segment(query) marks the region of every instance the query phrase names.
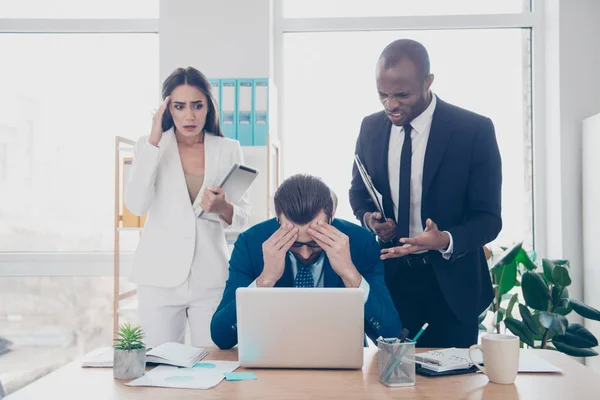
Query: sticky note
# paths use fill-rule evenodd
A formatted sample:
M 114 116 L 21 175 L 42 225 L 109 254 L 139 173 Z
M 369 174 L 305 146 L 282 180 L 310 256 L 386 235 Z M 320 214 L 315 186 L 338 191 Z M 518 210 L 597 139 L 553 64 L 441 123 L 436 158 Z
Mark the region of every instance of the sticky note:
M 255 380 L 257 379 L 256 375 L 252 372 L 232 372 L 228 373 L 224 373 L 224 375 L 227 381 L 234 381 L 251 380 Z

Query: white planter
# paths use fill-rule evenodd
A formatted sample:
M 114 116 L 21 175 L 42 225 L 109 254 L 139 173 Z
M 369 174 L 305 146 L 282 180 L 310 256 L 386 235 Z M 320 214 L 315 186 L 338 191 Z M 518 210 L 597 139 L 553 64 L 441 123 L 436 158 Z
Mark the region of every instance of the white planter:
M 126 351 L 128 350 L 120 350 L 114 349 L 113 374 L 114 378 L 119 379 L 132 379 L 140 377 L 144 375 L 146 363 L 146 349 L 141 349 Z

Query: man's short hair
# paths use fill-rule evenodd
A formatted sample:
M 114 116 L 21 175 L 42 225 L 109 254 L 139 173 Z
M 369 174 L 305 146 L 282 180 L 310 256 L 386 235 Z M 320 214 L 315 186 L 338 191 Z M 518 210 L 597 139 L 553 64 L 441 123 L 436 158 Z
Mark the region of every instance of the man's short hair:
M 274 200 L 275 210 L 278 217 L 283 215 L 290 221 L 299 225 L 304 225 L 310 223 L 322 209 L 330 222 L 332 218 L 333 210 L 333 202 L 330 189 L 320 178 L 305 174 L 297 174 L 286 179 L 278 188 L 274 196 Z
M 390 68 L 396 65 L 405 58 L 411 60 L 415 65 L 420 78 L 423 80 L 430 75 L 430 62 L 428 53 L 425 47 L 419 42 L 408 39 L 400 39 L 390 43 L 385 47 L 380 56 L 379 59 L 383 59 L 385 69 Z

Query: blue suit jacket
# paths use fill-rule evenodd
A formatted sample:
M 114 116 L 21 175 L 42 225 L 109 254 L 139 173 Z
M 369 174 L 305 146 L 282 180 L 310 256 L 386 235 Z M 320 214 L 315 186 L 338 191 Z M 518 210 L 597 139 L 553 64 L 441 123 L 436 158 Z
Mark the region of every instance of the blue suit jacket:
M 335 218 L 332 225 L 349 237 L 351 258 L 358 271 L 369 284 L 370 288 L 369 296 L 365 306 L 365 332 L 374 342 L 379 336 L 388 337 L 398 337 L 402 327 L 384 280 L 384 270 L 380 255 L 380 248 L 373 234 L 360 226 Z M 262 244 L 280 227 L 275 218 L 256 225 L 243 233 L 237 239 L 229 264 L 229 276 L 222 299 L 211 321 L 211 336 L 215 344 L 223 349 L 231 348 L 237 344 L 237 329 L 235 292 L 237 288 L 249 286 L 262 272 L 264 264 L 263 259 Z M 325 255 L 323 267 L 324 287 L 344 287 L 342 279 L 336 274 Z M 293 287 L 293 274 L 290 260 L 287 256 L 284 274 L 274 287 Z
M 439 285 L 447 303 L 460 320 L 473 320 L 490 304 L 493 297 L 492 286 L 487 264 L 482 247 L 496 238 L 502 227 L 501 210 L 501 188 L 502 178 L 501 159 L 493 125 L 490 119 L 447 103 L 438 98 L 425 155 L 422 180 L 421 222 L 424 228 L 426 219 L 431 218 L 441 231 L 450 231 L 454 241 L 454 250 L 450 260 L 444 260 L 439 251 L 430 251 L 429 255 Z M 382 110 L 367 117 L 363 121 L 356 146 L 356 151 L 373 181 L 375 187 L 382 194 L 384 212 L 393 219 L 394 213 L 388 174 L 388 153 L 391 122 Z M 354 165 L 352 184 L 349 194 L 351 206 L 357 218 L 362 222 L 365 212 L 376 210 Z M 401 289 L 389 287 L 392 292 Z

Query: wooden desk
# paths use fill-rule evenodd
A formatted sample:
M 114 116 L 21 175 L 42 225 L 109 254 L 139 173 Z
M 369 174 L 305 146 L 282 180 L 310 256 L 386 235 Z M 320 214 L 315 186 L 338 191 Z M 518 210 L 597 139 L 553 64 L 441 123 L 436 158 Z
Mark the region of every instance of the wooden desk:
M 430 378 L 418 376 L 416 386 L 407 388 L 388 388 L 378 382 L 376 348 L 365 349 L 365 363 L 362 370 L 347 371 L 329 370 L 253 370 L 259 380 L 234 382 L 223 381 L 211 390 L 192 390 L 125 386 L 123 382 L 113 379 L 111 369 L 97 368 L 80 368 L 80 360 L 71 363 L 7 397 L 7 400 L 42 399 L 48 398 L 73 399 L 178 399 L 310 399 L 467 399 L 545 399 L 600 399 L 600 376 L 562 353 L 544 350 L 533 350 L 539 356 L 564 370 L 563 374 L 519 374 L 514 385 L 501 385 L 489 383 L 487 377 L 481 374 L 474 374 L 446 377 Z M 207 359 L 237 360 L 237 350 L 222 351 L 216 350 L 211 352 Z

